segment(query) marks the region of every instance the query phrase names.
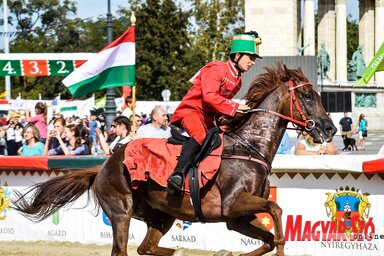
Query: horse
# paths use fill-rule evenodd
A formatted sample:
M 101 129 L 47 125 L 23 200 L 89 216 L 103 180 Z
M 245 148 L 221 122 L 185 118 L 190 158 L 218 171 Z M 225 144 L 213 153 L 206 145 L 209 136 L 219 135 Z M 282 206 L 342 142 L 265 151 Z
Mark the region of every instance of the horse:
M 232 119 L 227 119 L 228 128 L 223 137 L 224 148 L 218 172 L 201 190 L 201 209 L 206 222 L 225 222 L 228 229 L 236 231 L 251 238 L 261 240 L 263 245 L 248 253 L 240 254 L 250 256 L 263 255 L 276 249 L 275 255 L 284 256 L 284 242 L 282 219 L 282 210 L 276 202 L 268 200 L 270 191 L 269 177 L 271 170 L 271 164 L 289 122 L 293 122 L 298 129 L 306 130 L 313 137 L 315 142 L 320 143 L 331 140 L 337 130 L 322 105 L 320 97 L 311 84 L 300 69 L 289 69 L 281 62 L 269 67 L 265 67 L 266 72 L 256 76 L 244 98 L 251 109 L 243 113 L 238 114 Z M 136 189 L 132 187 L 131 178 L 124 163 L 125 152 L 129 147 L 125 145 L 119 149 L 104 162 L 100 170 L 96 168 L 74 172 L 34 185 L 28 193 L 17 192 L 12 207 L 36 222 L 48 217 L 56 210 L 73 202 L 85 192 L 93 191 L 94 199 L 101 207 L 112 223 L 113 239 L 111 255 L 127 256 L 128 235 L 131 217 L 141 220 L 147 224 L 147 234 L 137 249 L 138 255 L 173 255 L 176 249 L 159 246 L 160 239 L 169 231 L 176 219 L 197 222 L 197 218 L 188 193 L 168 193 L 165 186 L 161 186 L 151 179 L 140 183 Z M 274 234 L 263 225 L 255 214 L 264 212 L 269 213 L 274 221 Z M 28 199 L 24 196 L 33 192 L 32 197 Z

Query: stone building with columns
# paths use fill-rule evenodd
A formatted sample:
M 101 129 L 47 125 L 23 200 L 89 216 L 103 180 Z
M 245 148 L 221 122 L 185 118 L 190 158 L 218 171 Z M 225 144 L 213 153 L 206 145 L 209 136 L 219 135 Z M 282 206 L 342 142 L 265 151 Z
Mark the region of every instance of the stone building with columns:
M 303 49 L 303 56 L 316 56 L 323 43 L 330 58 L 330 69 L 327 73 L 329 78 L 321 87 L 321 92 L 350 92 L 353 117 L 359 113 L 364 112 L 369 119 L 369 112 L 375 115 L 380 114 L 380 119 L 384 119 L 384 114 L 378 107 L 380 102 L 384 102 L 384 72 L 377 72 L 366 88 L 352 88 L 353 82 L 347 82 L 347 70 L 348 66 L 347 53 L 347 5 L 353 1 L 357 1 L 359 6 L 359 43 L 362 47 L 364 59 L 367 65 L 384 41 L 384 0 L 279 0 L 274 1 L 266 0 L 245 0 L 245 31 L 255 30 L 261 35 L 263 42 L 260 48 L 260 55 L 265 56 L 296 56 L 299 48 Z M 356 104 L 356 97 L 363 93 L 374 94 L 377 107 L 364 108 Z M 378 129 L 382 129 L 384 122 L 380 121 L 375 125 Z M 317 11 L 318 26 L 315 25 L 315 15 Z

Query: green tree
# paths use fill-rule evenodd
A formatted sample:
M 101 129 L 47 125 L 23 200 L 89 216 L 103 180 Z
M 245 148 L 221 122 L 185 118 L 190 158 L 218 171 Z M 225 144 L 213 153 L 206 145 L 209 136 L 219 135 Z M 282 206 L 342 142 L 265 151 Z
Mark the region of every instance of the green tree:
M 215 60 L 227 60 L 229 51 L 231 38 L 234 33 L 244 32 L 244 0 L 191 0 L 194 7 L 194 15 L 197 29 L 194 33 L 196 47 L 202 52 L 203 52 L 208 61 Z
M 10 52 L 29 53 L 72 52 L 79 49 L 79 29 L 77 25 L 80 19 L 68 19 L 67 15 L 71 13 L 76 14 L 76 6 L 72 1 L 42 0 L 36 0 L 34 1 L 9 1 L 9 20 L 11 25 L 15 26 L 20 33 L 16 39 L 11 42 L 10 47 Z M 12 89 L 12 95 L 16 95 L 21 92 L 25 98 L 36 99 L 40 93 L 43 98 L 51 98 L 60 93 L 65 97 L 68 93 L 67 89 L 61 84 L 62 77 L 11 77 Z
M 169 89 L 172 93 L 171 100 L 180 100 L 184 95 L 189 86 L 187 80 L 196 72 L 203 61 L 198 59 L 199 53 L 193 52 L 192 46 L 187 31 L 191 12 L 178 7 L 172 0 L 148 0 L 146 1 L 138 1 L 137 5 L 132 7 L 137 18 L 136 29 L 136 74 L 137 98 L 141 100 L 162 100 L 161 93 L 162 89 Z M 120 24 L 124 24 L 130 15 L 129 10 L 122 10 L 122 14 L 120 20 Z M 127 27 L 127 24 L 121 27 Z
M 347 18 L 347 59 L 349 60 L 351 59 L 353 54 L 356 50 L 359 44 L 359 36 L 358 38 L 359 32 L 359 26 L 356 20 L 353 20 L 353 19 L 350 13 Z

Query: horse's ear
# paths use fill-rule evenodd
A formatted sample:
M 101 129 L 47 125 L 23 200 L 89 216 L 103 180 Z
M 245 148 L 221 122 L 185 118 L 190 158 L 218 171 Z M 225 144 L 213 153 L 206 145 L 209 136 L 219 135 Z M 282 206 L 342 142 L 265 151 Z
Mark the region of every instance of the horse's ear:
M 284 69 L 288 78 L 292 77 L 290 70 L 289 70 L 285 64 L 283 64 Z

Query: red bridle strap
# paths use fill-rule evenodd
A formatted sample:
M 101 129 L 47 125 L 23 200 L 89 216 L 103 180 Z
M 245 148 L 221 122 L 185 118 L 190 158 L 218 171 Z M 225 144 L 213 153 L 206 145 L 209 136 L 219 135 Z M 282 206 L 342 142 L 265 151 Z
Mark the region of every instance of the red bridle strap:
M 290 94 L 290 116 L 286 116 L 284 115 L 271 110 L 257 109 L 252 109 L 245 112 L 267 112 L 273 114 L 291 122 L 300 126 L 304 127 L 308 130 L 310 130 L 314 127 L 315 123 L 313 120 L 308 120 L 308 119 L 304 114 L 296 98 L 294 91 L 295 89 L 300 88 L 304 86 L 312 86 L 312 84 L 308 82 L 302 83 L 298 85 L 295 85 L 292 79 L 288 81 L 288 90 Z M 301 117 L 303 121 L 301 121 L 294 119 L 293 114 L 293 106 L 295 106 L 296 110 L 299 114 Z

